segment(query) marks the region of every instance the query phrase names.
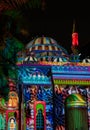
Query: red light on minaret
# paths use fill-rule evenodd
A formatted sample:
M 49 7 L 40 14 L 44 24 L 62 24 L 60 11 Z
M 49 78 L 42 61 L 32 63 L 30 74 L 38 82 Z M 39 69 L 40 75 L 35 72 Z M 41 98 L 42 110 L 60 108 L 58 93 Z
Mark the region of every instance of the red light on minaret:
M 74 46 L 78 46 L 78 33 L 74 32 L 73 34 L 72 32 L 72 45 Z
M 75 22 L 74 20 L 73 26 L 72 39 L 72 46 L 78 46 L 79 45 L 78 40 L 78 32 L 77 34 L 75 26 Z

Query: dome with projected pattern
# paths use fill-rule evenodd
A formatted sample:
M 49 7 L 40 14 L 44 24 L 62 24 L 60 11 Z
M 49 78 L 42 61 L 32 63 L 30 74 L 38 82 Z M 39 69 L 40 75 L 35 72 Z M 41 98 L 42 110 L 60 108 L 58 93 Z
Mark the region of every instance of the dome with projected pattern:
M 69 56 L 67 51 L 61 46 L 57 43 L 57 41 L 50 37 L 46 37 L 42 36 L 44 37 L 39 37 L 35 38 L 26 45 L 27 55 L 24 60 L 24 61 L 28 62 L 29 61 L 34 61 L 36 62 L 41 61 L 45 61 L 60 62 L 64 62 L 69 61 Z

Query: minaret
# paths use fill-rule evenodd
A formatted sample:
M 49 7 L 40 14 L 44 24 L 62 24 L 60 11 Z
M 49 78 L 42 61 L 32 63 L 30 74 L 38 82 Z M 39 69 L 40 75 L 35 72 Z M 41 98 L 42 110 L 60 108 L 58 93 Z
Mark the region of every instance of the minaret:
M 75 20 L 73 21 L 73 25 L 72 38 L 72 46 L 71 47 L 73 54 L 78 54 L 78 44 L 79 46 L 78 37 L 78 32 L 76 31 L 76 27 Z
M 78 61 L 79 57 L 78 47 L 79 45 L 78 36 L 78 32 L 76 30 L 76 24 L 74 19 L 73 23 L 73 27 L 72 36 L 72 43 L 71 48 L 73 55 L 73 60 L 74 62 Z
M 72 45 L 76 47 L 77 46 L 79 45 L 78 40 L 78 34 L 76 28 L 75 21 L 74 19 L 73 25 L 72 38 Z

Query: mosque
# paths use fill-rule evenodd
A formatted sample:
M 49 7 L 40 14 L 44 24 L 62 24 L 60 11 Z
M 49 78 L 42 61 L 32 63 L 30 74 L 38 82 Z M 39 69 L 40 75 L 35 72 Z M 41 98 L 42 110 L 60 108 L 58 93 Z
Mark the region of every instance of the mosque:
M 44 36 L 35 38 L 27 44 L 24 52 L 20 52 L 16 55 L 18 55 L 17 65 L 18 69 L 18 85 L 11 79 L 9 83 L 10 88 L 9 99 L 7 104 L 4 103 L 3 99 L 1 99 L 0 104 L 0 129 L 5 130 L 5 125 L 7 130 L 63 130 L 90 130 L 90 63 L 80 61 L 79 56 L 77 49 L 78 45 L 78 33 L 73 31 L 72 38 L 72 51 L 73 51 L 71 55 L 69 55 L 66 49 L 61 46 L 57 42 L 54 38 Z M 19 91 L 16 89 L 19 88 Z

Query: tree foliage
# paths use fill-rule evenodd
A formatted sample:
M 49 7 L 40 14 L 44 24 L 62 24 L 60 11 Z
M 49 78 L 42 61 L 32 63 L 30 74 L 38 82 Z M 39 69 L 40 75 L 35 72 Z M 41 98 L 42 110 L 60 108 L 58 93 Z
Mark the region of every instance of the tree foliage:
M 17 58 L 17 53 L 22 50 L 24 49 L 24 45 L 22 41 L 19 39 L 20 35 L 22 39 L 23 36 L 25 40 L 29 34 L 28 28 L 29 23 L 27 23 L 27 21 L 25 17 L 26 14 L 24 13 L 26 9 L 27 10 L 31 11 L 31 9 L 36 8 L 41 8 L 42 4 L 42 0 L 0 0 L 0 34 L 0 96 L 2 96 L 6 98 L 7 100 L 9 90 L 8 83 L 8 79 L 11 78 L 15 80 L 17 80 L 17 68 L 16 64 Z
M 24 46 L 22 42 L 18 41 L 17 39 L 12 36 L 7 36 L 5 39 L 5 48 L 2 50 L 0 50 L 1 61 L 0 62 L 1 63 L 0 66 L 0 87 L 1 91 L 0 91 L 1 93 L 0 94 L 6 96 L 4 95 L 8 95 L 9 89 L 10 88 L 6 86 L 8 86 L 8 80 L 9 78 L 15 80 L 17 80 L 17 77 L 18 73 L 16 64 L 17 60 L 17 53 L 22 50 L 23 50 Z M 4 91 L 1 90 L 4 88 Z

